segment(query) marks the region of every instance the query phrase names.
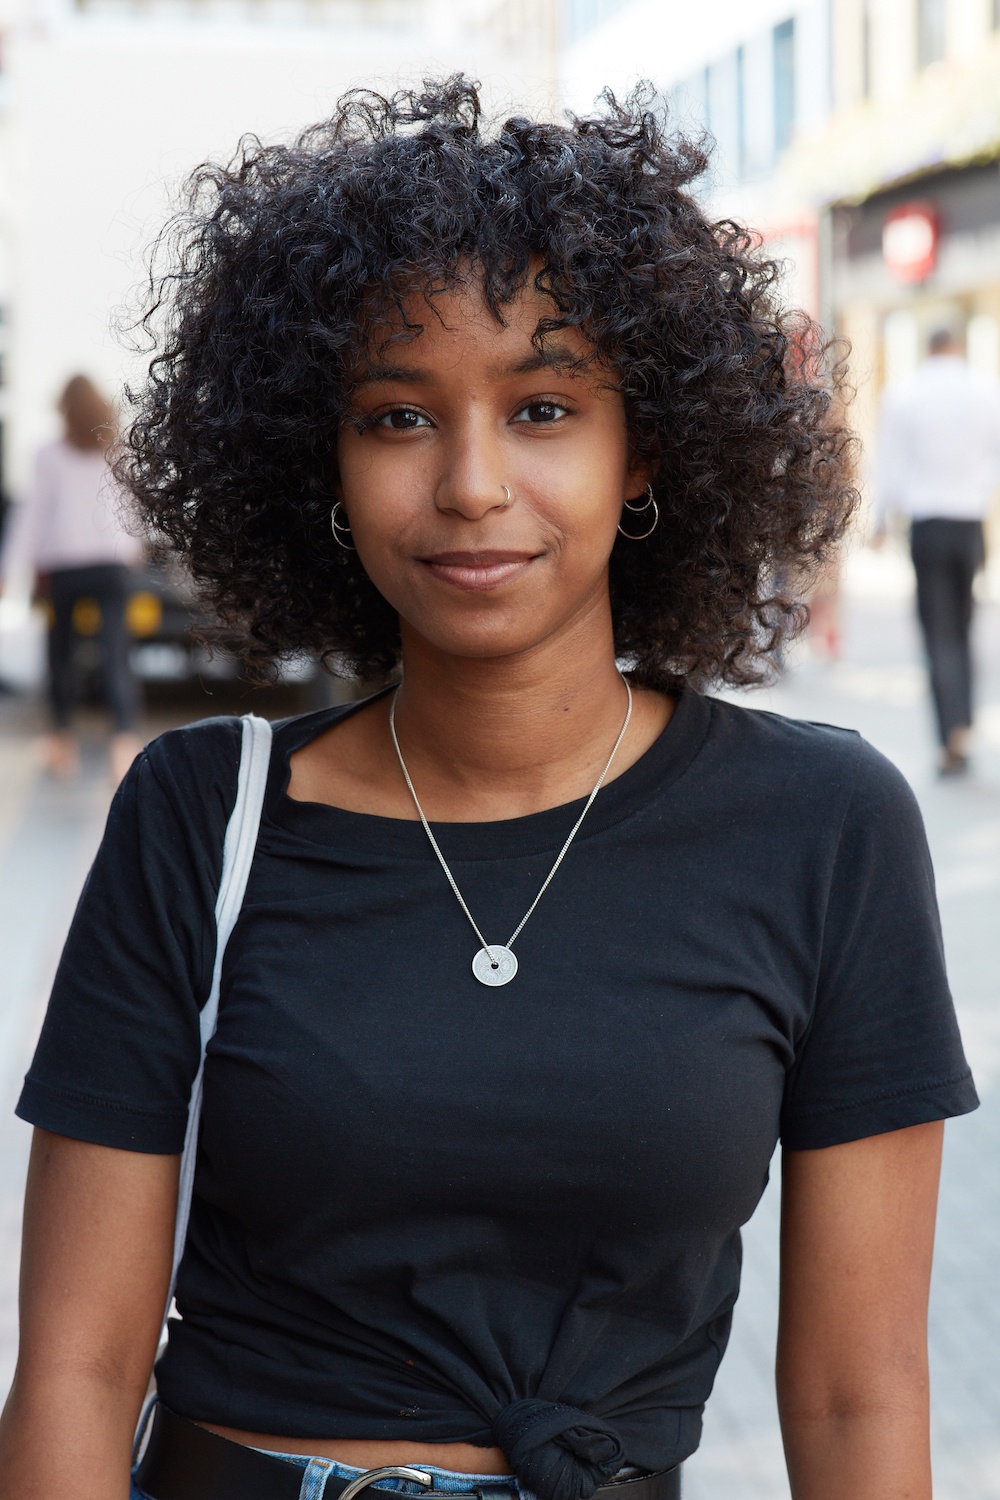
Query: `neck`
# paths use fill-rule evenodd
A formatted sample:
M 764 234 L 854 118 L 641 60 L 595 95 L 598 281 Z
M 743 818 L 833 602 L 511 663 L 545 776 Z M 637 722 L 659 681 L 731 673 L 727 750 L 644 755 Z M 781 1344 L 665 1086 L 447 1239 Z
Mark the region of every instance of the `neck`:
M 486 788 L 491 785 L 532 795 L 563 783 L 568 773 L 604 759 L 625 714 L 627 696 L 615 663 L 610 618 L 603 629 L 579 631 L 580 639 L 560 639 L 512 656 L 489 660 L 458 658 L 435 651 L 422 640 L 404 639 L 403 684 L 398 695 L 396 721 L 408 767 L 419 767 L 420 779 Z

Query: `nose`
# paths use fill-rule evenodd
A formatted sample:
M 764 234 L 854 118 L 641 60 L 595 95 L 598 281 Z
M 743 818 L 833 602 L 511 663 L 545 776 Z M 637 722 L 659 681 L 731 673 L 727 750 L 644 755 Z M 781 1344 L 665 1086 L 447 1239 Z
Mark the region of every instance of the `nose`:
M 439 511 L 458 515 L 470 521 L 478 521 L 491 511 L 505 509 L 510 502 L 511 490 L 502 473 L 503 467 L 498 454 L 492 452 L 492 445 L 467 443 L 453 454 L 439 480 L 435 494 L 435 505 Z

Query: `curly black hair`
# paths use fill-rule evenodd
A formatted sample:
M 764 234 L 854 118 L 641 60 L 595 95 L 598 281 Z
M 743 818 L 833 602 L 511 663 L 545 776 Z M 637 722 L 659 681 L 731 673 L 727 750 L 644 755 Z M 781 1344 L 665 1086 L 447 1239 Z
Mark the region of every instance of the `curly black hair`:
M 350 372 L 360 352 L 386 337 L 386 314 L 416 291 L 432 297 L 475 267 L 487 304 L 498 319 L 531 276 L 553 305 L 534 337 L 577 326 L 620 382 L 633 451 L 651 463 L 661 523 L 645 542 L 618 538 L 609 565 L 616 648 L 648 686 L 747 684 L 767 676 L 777 648 L 805 621 L 804 590 L 840 540 L 857 498 L 851 482 L 851 439 L 839 413 L 836 370 L 812 324 L 784 319 L 774 305 L 778 268 L 739 225 L 708 222 L 690 189 L 708 165 L 704 145 L 670 134 L 648 88 L 620 103 L 608 92 L 600 114 L 559 125 L 514 117 L 492 133 L 481 130 L 477 86 L 458 76 L 386 98 L 364 90 L 347 93 L 331 119 L 307 130 L 291 145 L 264 145 L 248 136 L 228 167 L 205 164 L 192 176 L 184 209 L 165 234 L 172 260 L 154 279 L 143 322 L 159 345 L 116 466 L 147 528 L 179 551 L 215 613 L 244 632 L 246 660 L 258 673 L 289 653 L 314 652 L 330 666 L 377 678 L 399 660 L 399 621 L 353 554 L 336 545 L 329 526 L 336 484 L 336 432 L 351 411 Z

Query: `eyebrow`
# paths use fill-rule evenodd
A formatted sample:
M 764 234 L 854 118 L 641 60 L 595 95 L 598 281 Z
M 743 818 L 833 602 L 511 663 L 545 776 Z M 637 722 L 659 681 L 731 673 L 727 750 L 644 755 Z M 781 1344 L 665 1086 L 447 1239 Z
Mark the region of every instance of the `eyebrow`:
M 532 354 L 510 368 L 507 373 L 514 375 L 533 373 L 541 369 L 571 370 L 584 364 L 585 360 L 574 354 L 563 345 L 553 344 L 534 350 Z
M 533 352 L 500 372 L 501 376 L 515 376 L 533 373 L 545 369 L 570 371 L 586 362 L 562 345 L 552 345 Z M 424 368 L 381 363 L 368 366 L 360 376 L 352 382 L 353 389 L 357 390 L 367 385 L 378 383 L 431 384 L 435 381 L 433 374 Z
M 420 368 L 396 366 L 387 364 L 368 365 L 362 374 L 350 383 L 354 389 L 373 383 L 400 382 L 417 384 L 429 382 L 432 378 L 429 372 Z

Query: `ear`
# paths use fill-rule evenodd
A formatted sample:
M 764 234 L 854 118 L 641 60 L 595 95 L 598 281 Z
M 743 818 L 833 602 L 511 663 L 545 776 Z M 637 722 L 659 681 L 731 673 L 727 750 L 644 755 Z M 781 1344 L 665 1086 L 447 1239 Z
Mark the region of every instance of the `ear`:
M 338 455 L 335 446 L 330 453 L 328 475 L 331 492 L 335 501 L 341 504 L 342 500 L 342 490 L 339 467 Z
M 634 455 L 630 460 L 626 472 L 623 500 L 628 501 L 636 500 L 645 493 L 653 479 L 654 467 L 651 461 Z

